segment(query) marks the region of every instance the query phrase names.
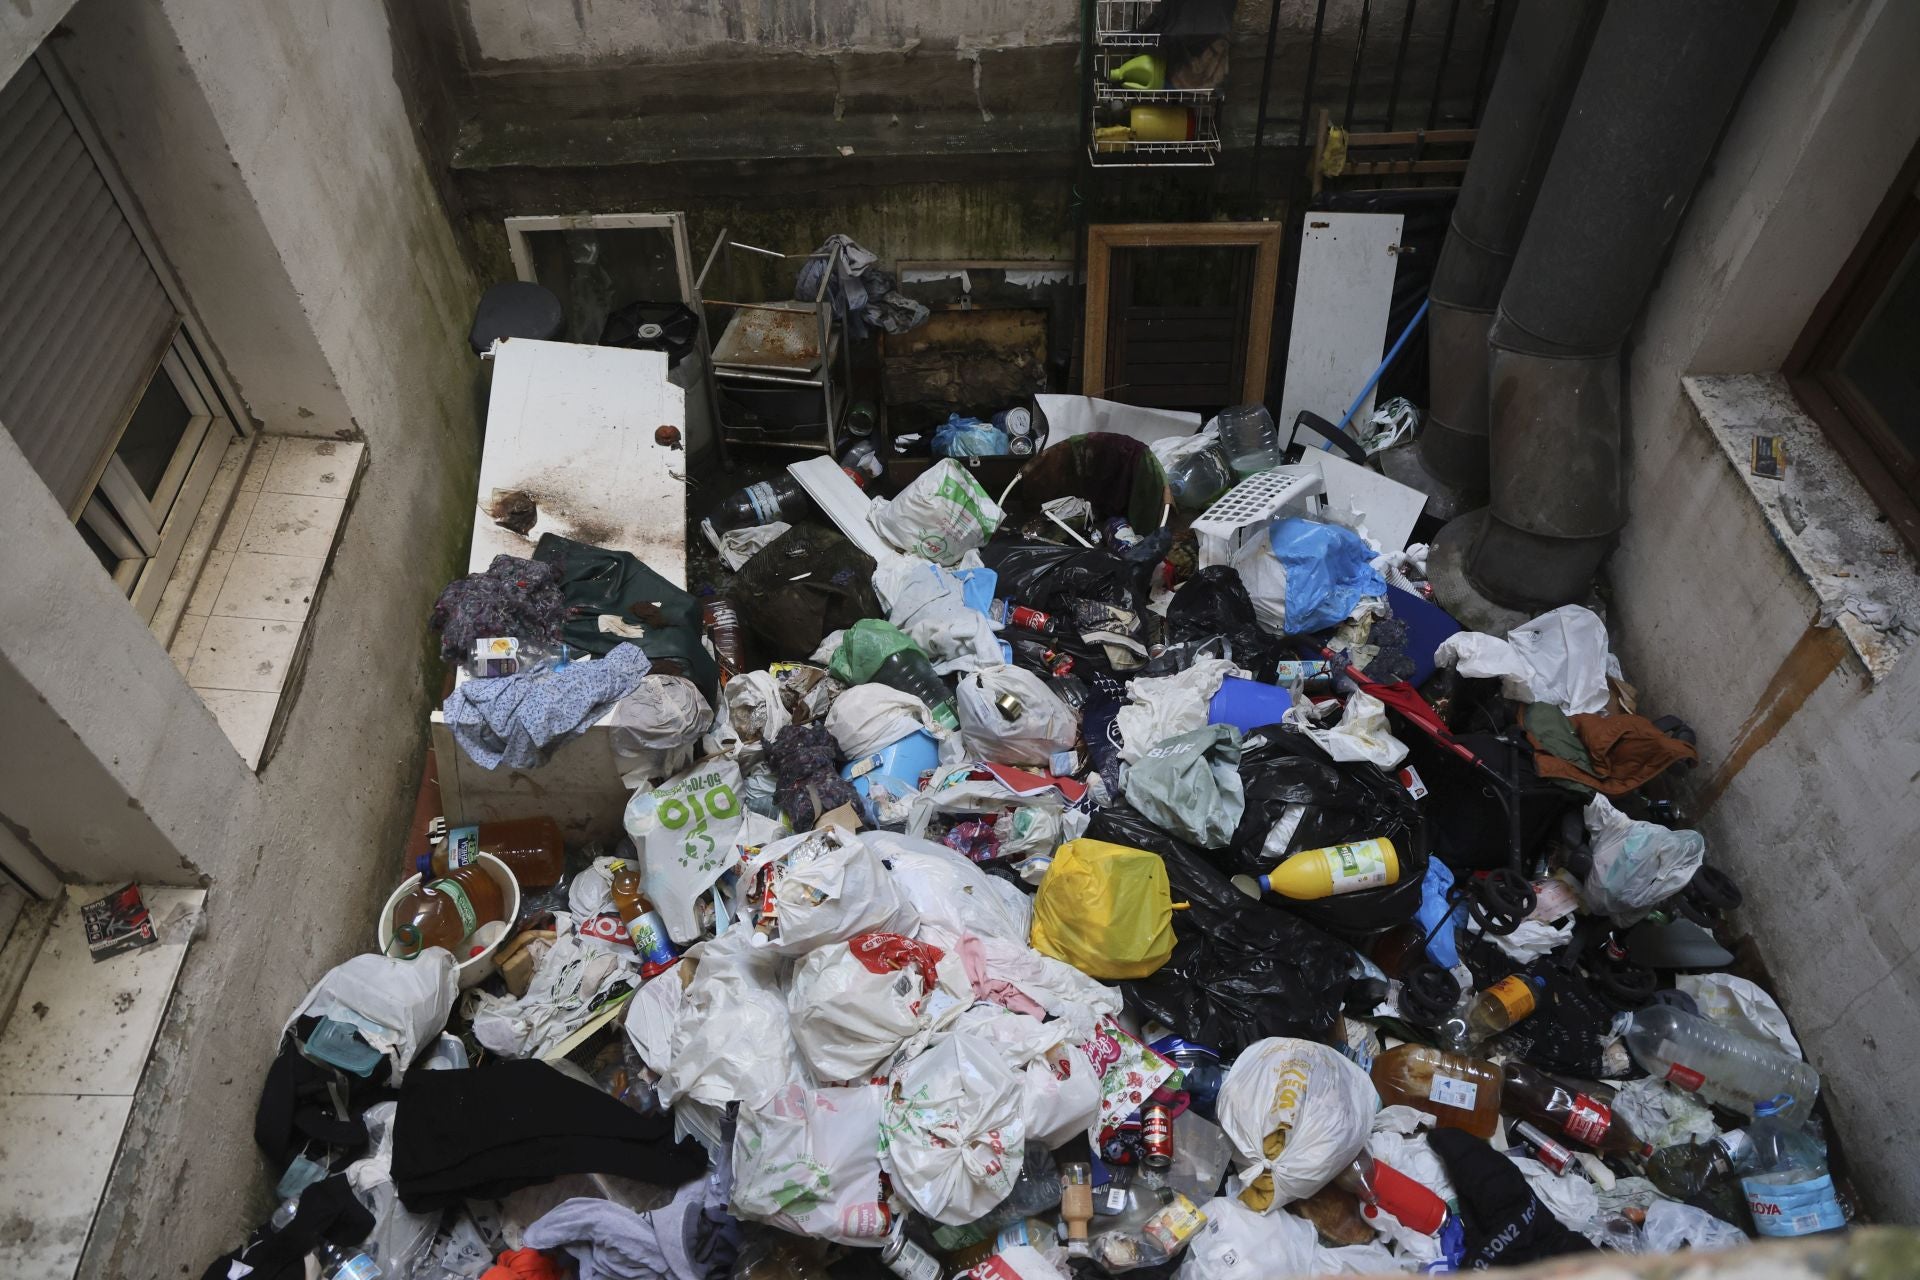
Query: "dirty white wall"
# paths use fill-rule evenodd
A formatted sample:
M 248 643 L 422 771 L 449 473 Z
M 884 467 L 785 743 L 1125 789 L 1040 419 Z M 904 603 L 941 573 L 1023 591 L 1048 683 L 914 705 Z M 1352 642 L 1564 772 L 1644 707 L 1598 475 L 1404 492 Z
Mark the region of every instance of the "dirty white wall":
M 902 48 L 918 42 L 1000 47 L 1075 40 L 1078 33 L 1078 0 L 972 0 L 964 4 L 927 4 L 917 0 L 778 0 L 765 4 L 654 5 L 595 2 L 526 4 L 521 0 L 467 0 L 463 9 L 479 58 L 491 62 L 581 58 L 668 57 L 722 44 L 742 44 L 798 51 L 839 48 Z
M 1635 342 L 1630 365 L 1630 521 L 1612 566 L 1623 660 L 1650 707 L 1679 714 L 1697 728 L 1712 803 L 1702 823 L 1712 860 L 1736 876 L 1748 896 L 1743 921 L 1757 938 L 1802 1042 L 1823 1073 L 1860 1189 L 1881 1215 L 1910 1222 L 1920 1210 L 1920 1094 L 1905 1085 L 1920 1048 L 1920 772 L 1920 652 L 1909 652 L 1889 678 L 1874 685 L 1831 630 L 1809 631 L 1815 596 L 1775 542 L 1739 478 L 1683 399 L 1680 375 L 1777 370 L 1920 134 L 1920 81 L 1912 73 L 1912 52 L 1920 47 L 1920 7 L 1897 0 L 1799 0 L 1756 74 L 1688 214 Z
M 66 727 L 92 759 L 60 796 L 71 808 L 111 804 L 152 824 L 150 879 L 204 877 L 209 890 L 206 933 L 191 947 L 80 1274 L 134 1280 L 195 1274 L 267 1214 L 270 1181 L 251 1142 L 252 1112 L 282 1018 L 327 967 L 366 948 L 376 907 L 392 886 L 422 757 L 431 678 L 423 622 L 436 591 L 464 560 L 478 447 L 465 331 L 478 290 L 438 201 L 397 81 L 387 12 L 380 0 L 80 0 L 64 15 L 54 42 L 260 430 L 364 438 L 368 461 L 310 625 L 313 643 L 279 749 L 257 778 L 249 773 L 143 625 L 109 583 L 8 440 L 0 440 L 0 542 L 9 561 L 0 598 L 0 657 L 20 680 L 0 680 L 0 695 L 44 696 L 44 720 Z M 16 0 L 0 23 L 0 71 L 8 75 L 35 42 L 17 15 L 62 2 Z M 111 866 L 84 864 L 69 872 L 105 878 Z

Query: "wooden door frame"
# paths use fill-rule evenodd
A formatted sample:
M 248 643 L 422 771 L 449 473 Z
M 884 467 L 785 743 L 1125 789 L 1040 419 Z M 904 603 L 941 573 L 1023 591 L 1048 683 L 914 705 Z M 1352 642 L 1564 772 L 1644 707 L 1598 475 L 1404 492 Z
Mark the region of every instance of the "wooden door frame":
M 1083 394 L 1100 397 L 1107 388 L 1107 352 L 1112 252 L 1116 249 L 1146 249 L 1170 247 L 1250 248 L 1255 249 L 1241 397 L 1243 403 L 1263 403 L 1270 355 L 1274 303 L 1285 228 L 1278 222 L 1242 222 L 1236 223 L 1107 224 L 1088 227 L 1087 257 L 1088 267 L 1082 363 Z

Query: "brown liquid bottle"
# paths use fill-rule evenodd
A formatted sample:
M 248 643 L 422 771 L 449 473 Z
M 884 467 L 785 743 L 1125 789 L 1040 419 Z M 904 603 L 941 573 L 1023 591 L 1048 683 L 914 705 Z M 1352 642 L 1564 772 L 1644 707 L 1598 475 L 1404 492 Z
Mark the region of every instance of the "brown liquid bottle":
M 1517 1061 L 1504 1067 L 1502 1106 L 1510 1114 L 1528 1118 L 1551 1133 L 1560 1134 L 1588 1148 L 1607 1154 L 1649 1156 L 1654 1150 L 1637 1135 L 1625 1119 L 1612 1113 L 1615 1091 L 1601 1084 L 1562 1079 Z
M 419 949 L 439 946 L 451 952 L 457 961 L 468 959 L 464 942 L 481 925 L 505 919 L 505 898 L 498 884 L 482 866 L 472 865 L 455 869 L 445 877 L 425 881 L 395 904 L 392 920 L 396 942 L 404 936 Z
M 1459 1129 L 1484 1139 L 1492 1137 L 1499 1115 L 1503 1076 L 1502 1069 L 1494 1063 L 1409 1042 L 1375 1057 L 1370 1075 L 1384 1105 L 1407 1105 L 1435 1116 L 1442 1127 Z
M 541 816 L 449 828 L 444 818 L 437 818 L 428 826 L 433 851 L 419 860 L 422 877 L 443 876 L 458 868 L 476 863 L 476 854 L 483 852 L 502 860 L 523 890 L 545 889 L 558 883 L 565 873 L 565 843 L 559 828 L 552 818 Z
M 650 979 L 678 962 L 680 957 L 659 914 L 642 891 L 640 873 L 627 862 L 616 862 L 612 864 L 611 895 L 616 909 L 627 928 L 640 961 L 643 979 Z

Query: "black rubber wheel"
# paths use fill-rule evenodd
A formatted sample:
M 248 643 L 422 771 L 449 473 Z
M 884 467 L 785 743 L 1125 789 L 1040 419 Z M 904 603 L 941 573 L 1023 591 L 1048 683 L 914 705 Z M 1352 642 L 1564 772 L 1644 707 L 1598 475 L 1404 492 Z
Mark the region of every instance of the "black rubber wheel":
M 1657 977 L 1651 970 L 1634 965 L 1609 965 L 1601 967 L 1591 975 L 1595 985 L 1608 1000 L 1624 1009 L 1638 1009 L 1644 1007 L 1654 999 L 1659 987 Z
M 1429 1028 L 1437 1027 L 1447 1019 L 1458 1005 L 1461 992 L 1459 985 L 1451 974 L 1433 962 L 1424 960 L 1411 963 L 1402 971 L 1401 980 L 1400 1011 L 1409 1023 Z
M 1473 878 L 1471 889 L 1470 912 L 1485 932 L 1503 936 L 1513 933 L 1532 912 L 1537 904 L 1537 897 L 1529 882 L 1511 868 L 1501 868 Z

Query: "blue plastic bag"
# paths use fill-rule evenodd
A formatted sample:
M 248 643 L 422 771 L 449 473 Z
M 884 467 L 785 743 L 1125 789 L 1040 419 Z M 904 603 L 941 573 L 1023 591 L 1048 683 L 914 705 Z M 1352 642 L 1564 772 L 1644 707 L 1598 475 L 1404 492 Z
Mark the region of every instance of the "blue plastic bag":
M 956 413 L 935 430 L 931 450 L 934 457 L 1002 456 L 1009 453 L 1009 438 L 1006 432 L 990 423 Z
M 1286 572 L 1286 634 L 1298 635 L 1333 627 L 1347 619 L 1360 598 L 1385 595 L 1387 582 L 1370 564 L 1374 554 L 1363 539 L 1349 529 L 1296 517 L 1277 522 L 1270 531 L 1271 550 Z
M 1432 934 L 1426 945 L 1426 954 L 1434 963 L 1450 970 L 1460 963 L 1454 931 L 1459 919 L 1449 921 L 1447 926 L 1436 931 L 1435 927 L 1450 910 L 1448 894 L 1454 883 L 1454 873 L 1438 856 L 1429 859 L 1422 887 L 1422 900 L 1415 917 L 1422 929 Z

